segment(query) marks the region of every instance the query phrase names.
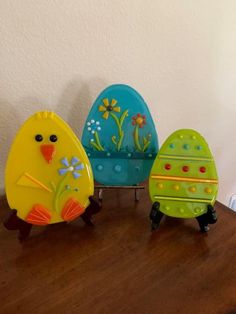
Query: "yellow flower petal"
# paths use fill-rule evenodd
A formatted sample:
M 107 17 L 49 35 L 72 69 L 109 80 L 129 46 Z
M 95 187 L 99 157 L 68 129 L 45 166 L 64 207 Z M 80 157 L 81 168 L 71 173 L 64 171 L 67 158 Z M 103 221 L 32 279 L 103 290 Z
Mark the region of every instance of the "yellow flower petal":
M 106 108 L 107 107 L 109 106 L 109 102 L 108 98 L 104 99 L 103 98 L 103 102 Z
M 99 106 L 99 111 L 101 112 L 106 111 L 106 107 L 105 107 L 102 105 Z
M 120 112 L 120 107 L 113 107 L 113 111 L 118 112 Z
M 109 112 L 107 111 L 102 115 L 104 119 L 108 119 L 109 115 Z
M 113 107 L 117 104 L 117 100 L 113 99 L 112 98 L 111 105 Z

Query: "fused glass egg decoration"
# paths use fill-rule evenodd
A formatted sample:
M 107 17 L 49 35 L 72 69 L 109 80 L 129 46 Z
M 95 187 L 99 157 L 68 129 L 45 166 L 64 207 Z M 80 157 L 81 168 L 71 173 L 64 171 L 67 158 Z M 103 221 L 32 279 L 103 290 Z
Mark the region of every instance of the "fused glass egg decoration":
M 71 221 L 77 217 L 81 216 L 85 220 L 89 218 L 86 210 L 91 202 L 91 197 L 94 192 L 93 176 L 91 166 L 83 147 L 78 139 L 69 126 L 58 116 L 54 113 L 45 111 L 36 113 L 27 120 L 19 130 L 11 147 L 8 158 L 6 167 L 5 178 L 6 194 L 9 205 L 12 210 L 11 214 L 5 222 L 5 226 L 9 229 L 19 229 L 22 236 L 28 233 L 31 225 L 45 225 L 65 221 Z
M 149 189 L 150 195 L 153 205 L 150 216 L 153 230 L 157 228 L 163 215 L 181 218 L 196 218 L 202 231 L 208 231 L 208 225 L 217 222 L 216 213 L 214 209 L 214 204 L 216 199 L 218 188 L 218 178 L 214 159 L 206 141 L 198 132 L 188 129 L 183 129 L 175 132 L 169 136 L 162 146 L 154 162 L 149 179 Z
M 112 186 L 127 186 L 136 185 L 148 178 L 153 163 L 158 151 L 158 142 L 156 130 L 149 110 L 145 102 L 138 92 L 129 86 L 120 84 L 121 85 L 112 85 L 106 88 L 98 97 L 95 101 L 89 113 L 83 130 L 82 143 L 86 151 L 91 163 L 95 180 L 101 184 Z

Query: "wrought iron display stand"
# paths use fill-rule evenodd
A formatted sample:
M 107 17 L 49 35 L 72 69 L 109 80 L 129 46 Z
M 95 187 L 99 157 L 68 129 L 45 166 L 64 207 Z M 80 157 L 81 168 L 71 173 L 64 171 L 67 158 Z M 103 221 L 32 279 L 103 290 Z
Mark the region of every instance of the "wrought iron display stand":
M 100 202 L 102 202 L 103 198 L 103 190 L 114 189 L 130 189 L 134 190 L 134 195 L 135 201 L 139 201 L 139 190 L 141 190 L 145 189 L 145 187 L 144 185 L 124 186 L 118 186 L 100 185 L 95 185 L 95 189 L 98 190 L 98 197 Z

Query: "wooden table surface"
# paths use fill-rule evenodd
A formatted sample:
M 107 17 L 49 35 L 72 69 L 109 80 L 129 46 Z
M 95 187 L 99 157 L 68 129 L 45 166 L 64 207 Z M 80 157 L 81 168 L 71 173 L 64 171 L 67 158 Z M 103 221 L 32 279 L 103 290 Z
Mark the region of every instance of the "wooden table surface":
M 199 233 L 197 221 L 168 218 L 163 220 L 159 229 L 151 234 L 148 216 L 151 205 L 146 191 L 140 192 L 141 200 L 137 204 L 133 200 L 133 192 L 112 190 L 104 192 L 103 210 L 94 219 L 95 227 L 85 226 L 80 219 L 68 224 L 57 224 L 46 227 L 34 227 L 29 239 L 22 243 L 18 241 L 16 232 L 6 230 L 0 225 L 0 313 L 91 313 L 147 313 L 216 314 L 221 313 L 236 314 L 236 214 L 217 202 L 218 221 L 216 225 L 212 225 L 208 234 Z M 8 210 L 2 200 L 0 212 L 1 220 Z

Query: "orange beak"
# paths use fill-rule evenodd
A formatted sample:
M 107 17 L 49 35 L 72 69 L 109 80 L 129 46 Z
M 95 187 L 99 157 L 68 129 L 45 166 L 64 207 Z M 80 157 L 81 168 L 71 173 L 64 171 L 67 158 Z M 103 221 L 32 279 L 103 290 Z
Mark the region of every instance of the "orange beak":
M 43 144 L 45 145 L 41 145 L 40 148 L 42 154 L 45 160 L 49 163 L 51 163 L 56 151 L 55 148 L 55 146 L 51 144 Z

